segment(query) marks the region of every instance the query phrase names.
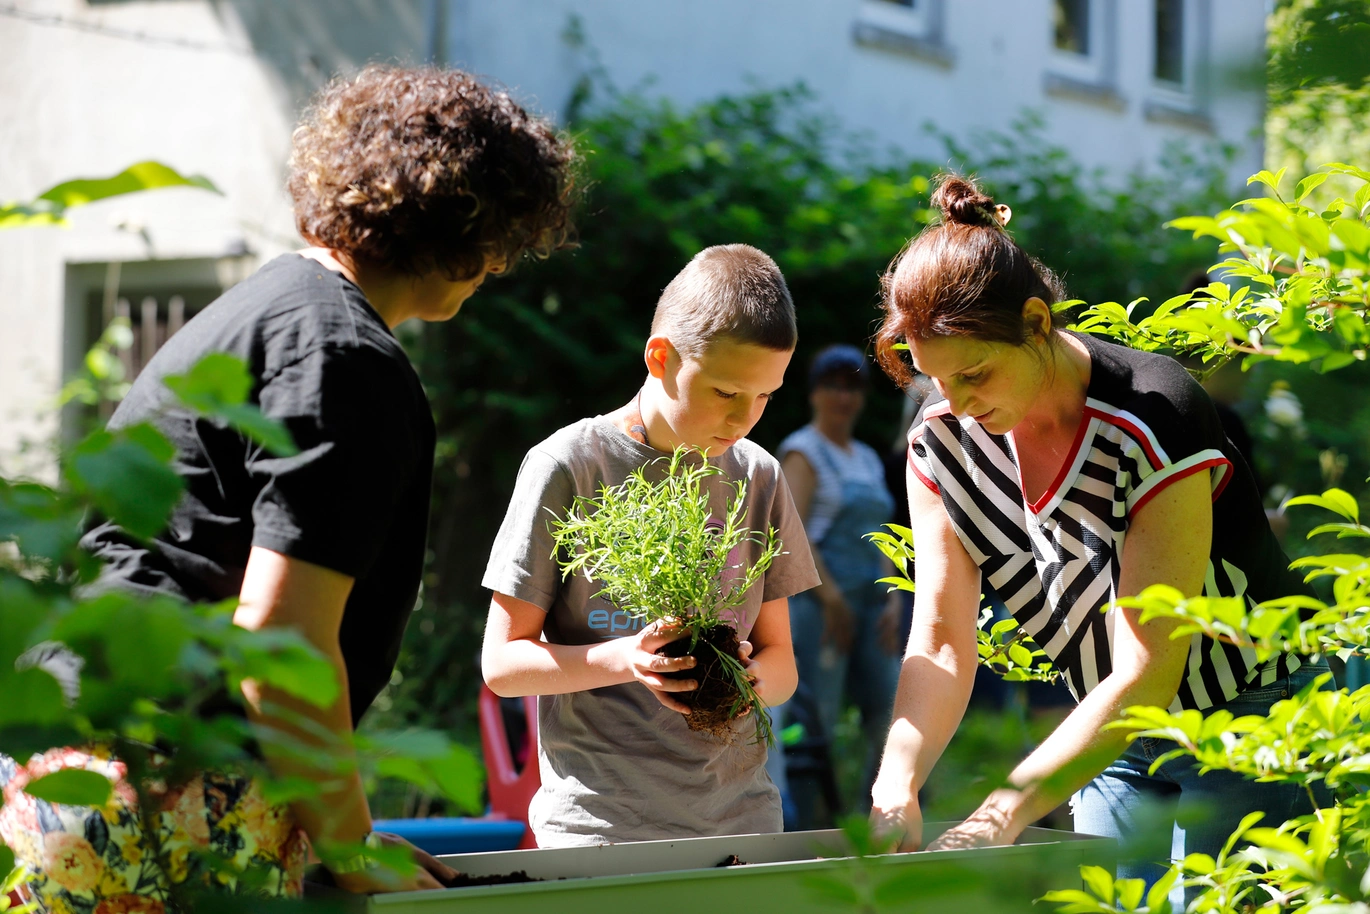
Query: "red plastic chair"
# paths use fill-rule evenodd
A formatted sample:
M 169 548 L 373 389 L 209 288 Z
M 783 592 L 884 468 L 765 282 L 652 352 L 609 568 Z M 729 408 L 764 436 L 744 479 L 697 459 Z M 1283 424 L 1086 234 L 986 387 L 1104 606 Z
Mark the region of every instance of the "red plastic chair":
M 528 806 L 541 784 L 538 760 L 538 718 L 536 696 L 528 696 L 523 699 L 528 728 L 528 749 L 523 771 L 516 769 L 500 706 L 500 698 L 482 683 L 478 700 L 478 712 L 484 761 L 486 767 L 491 810 L 494 814 L 525 823 L 525 834 L 519 848 L 533 848 L 537 847 L 528 819 Z

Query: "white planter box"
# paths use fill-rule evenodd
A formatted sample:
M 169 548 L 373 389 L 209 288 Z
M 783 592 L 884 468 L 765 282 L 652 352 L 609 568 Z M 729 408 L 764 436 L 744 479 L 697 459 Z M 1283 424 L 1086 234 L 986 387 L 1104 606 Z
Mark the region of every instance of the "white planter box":
M 732 914 L 804 914 L 857 909 L 814 883 L 835 878 L 854 884 L 863 880 L 876 891 L 883 911 L 989 914 L 1033 911 L 1032 902 L 1050 889 L 1080 886 L 1078 866 L 1087 863 L 1113 868 L 1116 854 L 1113 840 L 1031 827 L 1011 847 L 885 855 L 858 861 L 850 856 L 841 831 L 818 831 L 657 841 L 583 848 L 523 850 L 454 855 L 440 859 L 471 877 L 522 871 L 545 882 L 463 888 L 372 896 L 367 909 L 374 914 L 476 914 L 493 911 L 502 914 L 675 914 Z M 933 822 L 924 828 L 929 840 L 950 824 Z M 746 866 L 717 867 L 732 854 L 747 862 Z

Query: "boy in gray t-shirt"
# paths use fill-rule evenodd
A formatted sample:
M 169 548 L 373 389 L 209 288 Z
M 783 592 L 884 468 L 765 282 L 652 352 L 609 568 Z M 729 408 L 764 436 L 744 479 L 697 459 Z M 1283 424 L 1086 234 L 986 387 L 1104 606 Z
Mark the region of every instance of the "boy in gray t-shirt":
M 676 636 L 654 624 L 643 628 L 597 594 L 600 586 L 581 575 L 562 581 L 547 523 L 564 515 L 577 496 L 592 497 L 682 444 L 703 450 L 724 475 L 707 479 L 715 516 L 723 517 L 731 480 L 748 480 L 743 523 L 753 530 L 777 529 L 785 551 L 734 612 L 744 660 L 767 706 L 787 701 L 797 682 L 786 599 L 819 583 L 805 535 L 775 458 L 745 438 L 782 380 L 796 340 L 793 304 L 779 270 L 766 254 L 741 244 L 705 249 L 662 292 L 644 355 L 649 374 L 641 390 L 621 409 L 565 427 L 527 453 L 482 583 L 493 593 L 482 658 L 485 681 L 501 696 L 539 695 L 539 760 L 542 784 L 530 807 L 530 821 L 540 847 L 781 831 L 779 794 L 765 771 L 766 747 L 756 743 L 750 714 L 735 720 L 733 739 L 723 740 L 687 729 L 678 693 L 697 687 L 693 680 L 664 678 L 661 673 L 692 668 L 693 657 L 669 658 L 654 652 Z M 761 548 L 749 541 L 744 562 L 754 562 Z

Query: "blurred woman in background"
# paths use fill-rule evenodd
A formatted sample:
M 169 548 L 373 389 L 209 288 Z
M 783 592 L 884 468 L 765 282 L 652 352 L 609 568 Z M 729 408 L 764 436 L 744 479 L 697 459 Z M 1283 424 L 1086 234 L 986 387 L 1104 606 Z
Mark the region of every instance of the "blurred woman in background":
M 820 351 L 810 364 L 809 381 L 812 422 L 784 439 L 776 453 L 805 526 L 822 582 L 817 588 L 790 599 L 791 627 L 801 686 L 815 704 L 823 734 L 830 743 L 847 702 L 859 708 L 868 757 L 863 759 L 863 782 L 868 787 L 875 751 L 889 721 L 898 669 L 901 600 L 876 579 L 892 574 L 892 565 L 864 535 L 881 529 L 894 516 L 894 500 L 886 486 L 882 459 L 874 449 L 852 436 L 863 407 L 871 369 L 861 350 L 849 345 L 831 345 Z M 789 786 L 801 829 L 818 826 L 817 791 L 804 779 L 795 778 Z M 829 817 L 843 811 L 830 808 Z

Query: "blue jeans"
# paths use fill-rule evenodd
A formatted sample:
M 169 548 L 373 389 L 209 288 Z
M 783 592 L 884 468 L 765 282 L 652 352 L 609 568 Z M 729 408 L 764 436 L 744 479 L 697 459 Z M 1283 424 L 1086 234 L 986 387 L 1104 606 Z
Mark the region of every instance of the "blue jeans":
M 824 620 L 822 609 L 811 591 L 790 598 L 790 617 L 795 656 L 800 678 L 808 684 L 817 700 L 823 725 L 829 739 L 841 717 L 845 701 L 855 705 L 861 711 L 863 727 L 880 747 L 889 727 L 902 656 L 888 654 L 879 641 L 877 622 L 884 611 L 887 599 L 886 586 L 871 581 L 870 585 L 843 591 L 853 612 L 851 651 L 844 655 L 823 640 Z
M 878 569 L 869 581 L 842 591 L 853 613 L 852 647 L 849 654 L 842 654 L 823 639 L 824 621 L 821 605 L 811 591 L 791 597 L 789 604 L 793 643 L 799 677 L 815 698 L 819 717 L 827 739 L 831 740 L 846 703 L 854 704 L 861 712 L 864 752 L 861 796 L 868 802 L 870 785 L 892 716 L 893 701 L 900 671 L 901 655 L 887 653 L 879 641 L 877 622 L 887 603 L 887 586 L 874 582 Z M 822 822 L 815 814 L 817 799 L 813 784 L 791 782 L 800 828 L 815 828 Z
M 1259 825 L 1273 828 L 1293 817 L 1313 812 L 1308 793 L 1298 785 L 1285 783 L 1258 783 L 1231 771 L 1214 771 L 1201 775 L 1193 757 L 1183 756 L 1166 761 L 1154 775 L 1147 773 L 1156 758 L 1177 747 L 1173 741 L 1145 738 L 1134 740 L 1120 757 L 1076 794 L 1072 801 L 1076 832 L 1114 837 L 1119 841 L 1118 878 L 1143 878 L 1149 886 L 1166 873 L 1168 859 L 1178 860 L 1196 851 L 1216 857 L 1243 817 L 1257 809 L 1266 813 Z M 1267 714 L 1271 704 L 1295 694 L 1328 669 L 1325 664 L 1305 662 L 1299 670 L 1269 686 L 1250 689 L 1220 707 L 1237 716 Z M 1192 898 L 1196 890 L 1185 893 Z

